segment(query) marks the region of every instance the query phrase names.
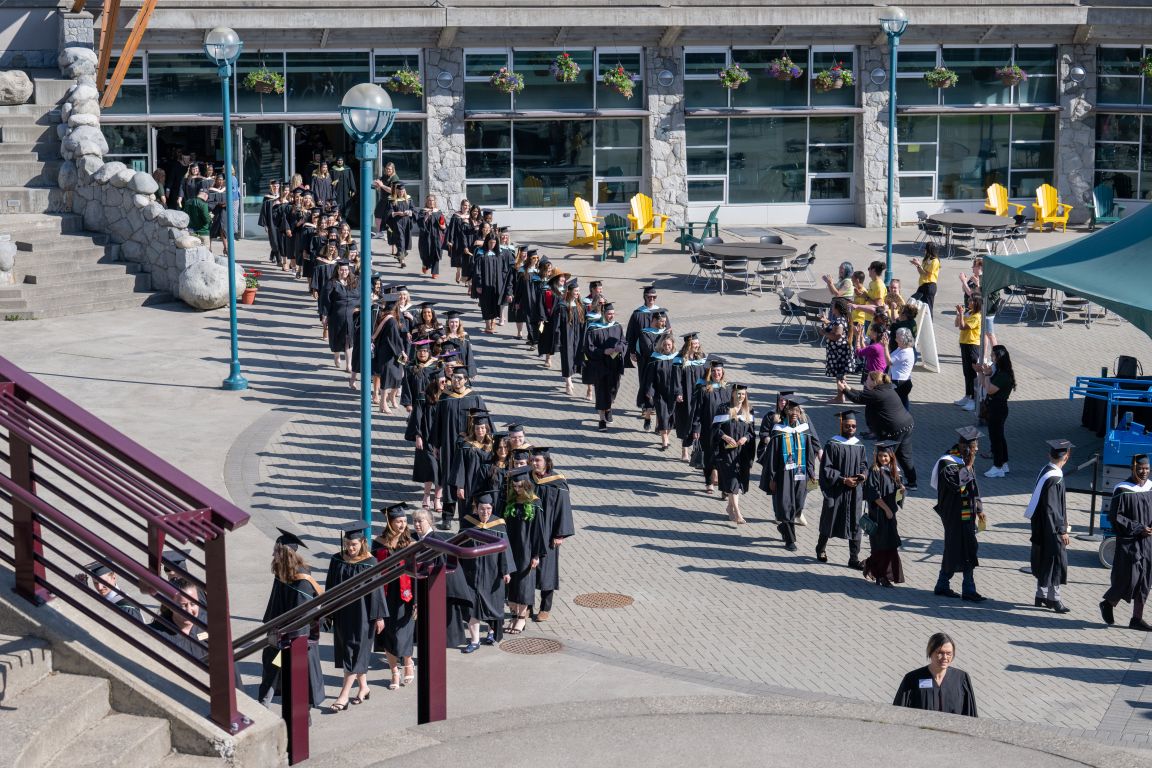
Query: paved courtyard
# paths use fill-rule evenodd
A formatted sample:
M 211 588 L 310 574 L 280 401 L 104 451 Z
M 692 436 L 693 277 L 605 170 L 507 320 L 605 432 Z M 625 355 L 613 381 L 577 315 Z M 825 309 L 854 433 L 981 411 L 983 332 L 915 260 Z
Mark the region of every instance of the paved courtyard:
M 558 469 L 570 478 L 578 534 L 563 545 L 562 584 L 550 623 L 530 625 L 527 633 L 560 639 L 566 650 L 552 657 L 516 657 L 493 650 L 450 660 L 453 716 L 470 715 L 513 705 L 647 694 L 732 693 L 835 697 L 887 705 L 903 672 L 923 664 L 924 641 L 933 631 L 946 630 L 959 641 L 958 665 L 973 675 L 983 717 L 1042 725 L 1119 744 L 1152 744 L 1152 637 L 1101 623 L 1095 606 L 1109 578 L 1097 559 L 1095 542 L 1072 539 L 1066 616 L 1031 607 L 1034 584 L 1027 572 L 1029 528 L 1022 514 L 1049 437 L 1067 437 L 1077 444 L 1073 462 L 1087 460 L 1101 441 L 1079 425 L 1081 401 L 1066 397 L 1074 375 L 1095 374 L 1122 353 L 1152 362 L 1150 340 L 1113 315 L 1092 324 L 999 320 L 999 338 L 1011 350 L 1019 376 L 1007 426 L 1013 472 L 1005 479 L 981 480 L 991 527 L 981 537 L 980 591 L 992 599 L 977 606 L 932 595 L 942 547 L 926 473 L 970 415 L 950 404 L 963 392 L 951 306 L 960 299 L 958 276 L 968 261 L 944 262 L 935 323 L 943 371 L 914 374 L 915 457 L 924 479 L 900 515 L 906 584 L 885 591 L 846 568 L 845 542 L 833 541 L 827 565 L 813 558 L 820 495 L 811 495 L 798 553 L 785 552 L 770 518 L 770 502 L 755 486 L 743 502 L 747 527 L 728 524 L 720 498 L 706 495 L 699 474 L 680 462 L 678 451 L 658 452 L 658 437 L 641 432 L 634 408 L 636 372 L 626 374 L 612 431 L 597 434 L 591 403 L 564 394 L 562 380 L 513 339 L 514 327 L 473 338 L 482 375 L 475 384 L 499 422 L 513 418 L 525 424 L 532 443 L 552 446 Z M 247 626 L 262 613 L 269 578 L 264 556 L 278 524 L 301 531 L 317 564 L 336 548 L 339 531 L 357 518 L 358 397 L 334 368 L 302 284 L 266 271 L 257 305 L 241 308 L 242 360 L 252 388 L 241 395 L 216 389 L 227 372 L 227 311 L 199 314 L 174 306 L 0 326 L 0 352 L 251 511 L 254 519 L 231 550 L 237 620 Z M 601 279 L 622 315 L 639 303 L 640 287 L 654 282 L 678 332 L 698 330 L 706 348 L 729 359 L 729 380 L 748 382 L 759 414 L 782 388 L 816 398 L 809 412 L 825 440 L 836 431 L 821 347 L 777 338 L 778 302 L 773 295 L 693 291 L 686 282 L 688 255 L 653 246 L 628 264 L 595 262 L 588 248 L 572 256 L 564 233 L 531 239 L 581 280 Z M 374 424 L 375 500 L 419 502 L 419 490 L 408 479 L 412 446 L 400 439 L 404 420 L 377 414 Z M 818 242 L 818 276 L 847 258 L 860 269 L 877 257 L 882 232 L 824 225 L 820 236 L 785 239 L 802 248 Z M 405 275 L 415 299 L 438 301 L 438 309 L 474 307 L 456 284 Z M 332 750 L 370 716 L 364 706 L 334 724 L 324 717 L 313 731 L 318 750 Z M 599 610 L 578 607 L 571 599 L 585 592 L 620 592 L 635 598 L 627 609 Z M 910 294 L 915 282 L 909 243 L 900 244 L 895 268 Z M 400 725 L 415 721 L 413 695 L 383 703 Z M 1071 496 L 1072 518 L 1078 534 L 1087 531 L 1087 497 Z M 240 245 L 242 261 L 260 269 L 264 249 L 256 242 Z M 1033 249 L 1065 237 L 1033 234 Z M 1086 488 L 1088 477 L 1075 474 L 1068 485 Z M 554 682 L 544 691 L 532 684 L 536 679 Z

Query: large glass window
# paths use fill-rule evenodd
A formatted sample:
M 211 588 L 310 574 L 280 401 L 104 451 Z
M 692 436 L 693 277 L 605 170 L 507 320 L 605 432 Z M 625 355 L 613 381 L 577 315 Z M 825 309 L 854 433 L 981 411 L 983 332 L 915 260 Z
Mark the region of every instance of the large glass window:
M 397 176 L 404 182 L 407 193 L 416 202 L 423 204 L 423 146 L 424 122 L 417 120 L 395 121 L 391 130 L 381 143 L 379 165 L 380 170 L 388 162 L 395 164 Z M 443 208 L 445 201 L 438 201 Z
M 1096 135 L 1095 184 L 1111 184 L 1117 197 L 1123 199 L 1152 199 L 1152 116 L 1131 114 L 1099 114 L 1096 119 Z
M 109 107 L 102 110 L 103 114 L 147 114 L 147 82 L 145 78 L 144 61 L 143 55 L 137 55 L 132 60 L 117 96 L 116 101 Z M 119 64 L 119 57 L 113 55 L 109 64 L 109 78 Z
M 689 118 L 686 123 L 689 202 L 726 202 L 731 204 L 796 203 L 819 200 L 849 200 L 852 195 L 854 138 L 853 129 L 854 119 L 850 116 L 810 117 Z
M 615 119 L 611 120 L 551 120 L 467 121 L 465 130 L 467 193 L 470 201 L 482 205 L 524 208 L 567 207 L 577 195 L 596 205 L 624 204 L 639 191 L 643 168 L 643 121 L 639 119 Z
M 374 81 L 382 85 L 388 82 L 393 74 L 402 69 L 408 69 L 420 72 L 423 79 L 425 73 L 422 67 L 421 57 L 419 51 L 379 53 L 374 56 Z M 395 92 L 388 90 L 394 108 L 403 111 L 419 111 L 423 109 L 423 99 L 419 96 Z M 424 83 L 425 90 L 429 83 Z
M 137 171 L 148 171 L 148 143 L 149 129 L 147 125 L 138 124 L 130 125 L 115 125 L 101 124 L 101 130 L 109 146 L 109 151 L 106 157 L 110 160 L 116 160 Z
M 924 105 L 965 106 L 1003 104 L 1055 104 L 1058 99 L 1058 84 L 1055 46 L 967 46 L 938 48 L 901 49 L 898 58 L 898 102 L 901 106 Z M 956 72 L 960 79 L 952 88 L 933 88 L 923 81 L 923 73 L 938 66 L 944 66 Z M 1014 63 L 1026 72 L 1028 78 L 1015 86 L 1006 86 L 996 74 L 996 70 Z
M 588 110 L 594 107 L 594 56 L 591 50 L 562 51 L 558 50 L 518 50 L 513 53 L 513 70 L 524 76 L 525 90 L 514 96 L 515 110 Z M 564 52 L 581 68 L 575 83 L 560 83 L 550 72 L 551 63 Z
M 949 200 L 975 200 L 985 198 L 987 186 L 997 183 L 1007 186 L 1011 198 L 1026 199 L 1034 196 L 1036 188 L 1054 179 L 1055 116 L 1051 114 L 965 114 L 932 116 L 903 116 L 898 119 L 899 167 L 901 196 L 905 198 L 931 198 Z
M 852 85 L 821 92 L 816 89 L 814 79 L 820 71 L 829 70 L 838 65 L 855 73 L 855 54 L 853 48 L 818 48 L 813 49 L 753 48 L 710 48 L 686 49 L 684 54 L 685 78 L 685 105 L 689 108 L 720 108 L 853 107 L 856 102 L 856 86 Z M 784 81 L 773 78 L 769 72 L 772 61 L 786 55 L 805 71 L 802 77 Z M 751 80 L 734 90 L 728 90 L 719 83 L 719 71 L 736 64 L 748 71 Z
M 1135 105 L 1152 103 L 1152 94 L 1149 95 L 1141 69 L 1141 60 L 1148 50 L 1140 47 L 1102 47 L 1097 48 L 1098 104 Z
M 481 49 L 465 51 L 465 103 L 467 111 L 476 112 L 517 110 L 567 111 L 601 109 L 642 109 L 644 104 L 641 71 L 641 52 L 637 49 L 621 52 L 613 48 L 604 50 L 576 49 L 507 50 Z M 600 82 L 601 72 L 620 65 L 633 76 L 633 96 L 629 99 Z M 524 78 L 525 88 L 518 95 L 503 94 L 490 85 L 490 76 L 503 67 L 509 67 Z M 549 68 L 558 55 L 566 52 L 581 68 L 576 83 L 559 83 Z
M 244 113 L 281 113 L 285 111 L 286 94 L 264 93 L 248 88 L 244 84 L 245 79 L 249 73 L 262 69 L 266 69 L 285 76 L 284 52 L 274 52 L 270 53 L 257 51 L 242 53 L 236 64 L 236 111 Z
M 156 114 L 176 114 L 219 113 L 221 108 L 221 86 L 215 65 L 209 62 L 202 52 L 189 53 L 149 53 L 147 75 L 151 113 Z
M 286 87 L 288 112 L 316 112 L 337 113 L 343 96 L 354 85 L 368 81 L 371 77 L 369 55 L 366 51 L 356 52 L 320 51 L 316 52 L 290 52 L 286 53 L 287 69 Z

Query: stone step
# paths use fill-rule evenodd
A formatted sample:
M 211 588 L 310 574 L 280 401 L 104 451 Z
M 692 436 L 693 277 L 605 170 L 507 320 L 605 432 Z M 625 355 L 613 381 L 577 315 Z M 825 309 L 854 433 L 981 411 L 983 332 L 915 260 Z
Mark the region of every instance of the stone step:
M 29 124 L 5 124 L 0 120 L 0 142 L 6 143 L 15 142 L 27 143 L 52 142 L 59 140 L 55 125 L 46 126 L 33 123 Z
M 33 73 L 34 95 L 33 101 L 37 105 L 55 105 L 64 99 L 68 89 L 76 82 L 65 78 L 46 76 L 42 77 Z
M 74 279 L 50 282 L 45 284 L 29 284 L 0 288 L 0 308 L 10 301 L 23 301 L 32 307 L 56 299 L 85 300 L 94 300 L 146 290 L 151 285 L 147 275 L 142 273 L 128 274 L 122 269 L 110 274 L 103 272 L 82 272 L 77 274 Z
M 39 639 L 0 635 L 0 701 L 9 706 L 14 698 L 52 674 L 52 654 L 49 646 Z
M 5 162 L 16 160 L 38 159 L 44 161 L 61 159 L 59 141 L 43 141 L 41 142 L 22 142 L 0 143 L 0 162 Z
M 15 213 L 5 214 L 0 212 L 0 233 L 7 233 L 16 241 L 26 240 L 37 241 L 44 236 L 80 233 L 84 229 L 81 215 L 70 213 L 38 214 Z
M 0 186 L 52 186 L 56 184 L 62 160 L 53 160 L 45 162 L 33 159 L 9 160 L 0 163 Z
M 28 187 L 0 186 L 0 208 L 5 214 L 20 213 L 41 213 L 64 212 L 63 193 L 56 187 Z M 3 223 L 3 215 L 0 215 L 0 229 Z
M 101 678 L 62 674 L 53 674 L 23 693 L 11 703 L 7 702 L 3 725 L 4 737 L 0 739 L 0 768 L 35 768 L 42 766 L 66 744 L 109 714 L 109 682 Z
M 21 105 L 0 107 L 0 119 L 9 116 L 23 116 L 39 117 L 47 115 L 55 115 L 57 119 L 53 122 L 60 122 L 60 106 L 52 104 L 25 104 Z
M 59 261 L 97 261 L 107 254 L 107 249 L 104 245 L 91 242 L 91 239 L 78 236 L 59 235 L 60 242 L 46 241 L 38 243 L 30 243 L 23 241 L 17 241 L 17 263 L 53 263 Z
M 114 713 L 104 718 L 63 746 L 55 756 L 45 764 L 47 768 L 152 768 L 165 759 L 171 752 L 170 728 L 166 720 Z
M 0 300 L 0 320 L 29 320 L 80 315 L 92 313 L 171 303 L 177 300 L 168 292 L 141 292 L 116 298 L 110 298 L 88 301 L 61 301 L 46 302 L 41 306 L 31 307 L 25 302 L 18 302 L 19 306 L 6 306 L 6 300 Z M 0 768 L 4 765 L 0 761 Z
M 25 264 L 18 260 L 14 273 L 18 285 L 35 285 L 43 287 L 61 285 L 68 285 L 78 288 L 91 278 L 130 275 L 136 275 L 142 271 L 142 265 L 112 261 L 100 252 L 93 257 L 69 260 L 62 259 L 52 261 L 28 260 Z
M 216 757 L 211 757 L 173 753 L 158 764 L 155 768 L 225 768 L 226 764 L 223 759 Z

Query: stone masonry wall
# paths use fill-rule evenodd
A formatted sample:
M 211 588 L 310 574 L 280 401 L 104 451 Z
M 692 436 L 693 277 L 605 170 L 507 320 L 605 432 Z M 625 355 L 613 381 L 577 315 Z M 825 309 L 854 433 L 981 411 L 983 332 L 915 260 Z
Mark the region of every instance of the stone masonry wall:
M 856 157 L 860 160 L 855 173 L 856 225 L 872 228 L 885 226 L 887 213 L 888 153 L 888 81 L 875 85 L 867 74 L 877 67 L 888 70 L 887 46 L 861 46 L 860 66 L 855 74 L 860 85 L 863 112 L 856 126 Z M 899 186 L 897 177 L 895 206 L 898 205 Z
M 1058 75 L 1061 86 L 1056 153 L 1055 185 L 1062 200 L 1074 206 L 1069 220 L 1073 223 L 1087 222 L 1090 213 L 1085 204 L 1091 202 L 1094 183 L 1095 147 L 1095 117 L 1093 109 L 1097 96 L 1096 48 L 1088 45 L 1063 45 L 1058 48 Z M 1069 71 L 1074 64 L 1083 67 L 1087 73 L 1083 83 L 1077 84 L 1068 79 Z
M 683 75 L 682 70 L 682 48 L 646 48 L 646 69 L 644 80 L 647 105 L 650 115 L 648 122 L 648 174 L 651 180 L 651 194 L 655 211 L 669 215 L 674 223 L 688 221 L 687 170 Z M 672 71 L 674 82 L 665 89 L 657 83 L 657 75 L 664 70 Z
M 426 153 L 429 180 L 427 193 L 436 195 L 439 206 L 446 211 L 455 210 L 466 193 L 466 164 L 464 134 L 464 95 L 463 48 L 440 49 L 430 48 L 426 50 L 426 103 L 428 111 Z M 448 72 L 454 77 L 450 88 L 443 88 L 436 82 L 440 72 Z

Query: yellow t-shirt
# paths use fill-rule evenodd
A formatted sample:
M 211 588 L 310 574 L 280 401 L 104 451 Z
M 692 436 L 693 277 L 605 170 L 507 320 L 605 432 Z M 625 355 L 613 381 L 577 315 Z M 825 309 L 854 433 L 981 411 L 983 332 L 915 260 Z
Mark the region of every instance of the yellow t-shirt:
M 959 344 L 975 345 L 979 345 L 980 343 L 982 321 L 980 313 L 975 313 L 966 316 L 964 324 L 960 330 L 959 339 Z
M 867 316 L 865 312 L 861 310 L 852 310 L 849 321 L 853 324 L 858 324 L 863 325 Z M 868 295 L 866 292 L 856 291 L 853 288 L 852 301 L 853 304 L 864 304 L 868 303 Z
M 874 279 L 867 284 L 867 295 L 871 303 L 876 304 L 876 303 L 883 304 L 887 294 L 887 290 L 885 285 L 882 280 Z
M 938 282 L 938 276 L 940 268 L 940 263 L 939 259 L 926 260 L 921 263 L 921 268 L 923 271 L 920 276 L 919 284 L 934 283 Z

